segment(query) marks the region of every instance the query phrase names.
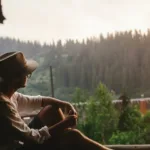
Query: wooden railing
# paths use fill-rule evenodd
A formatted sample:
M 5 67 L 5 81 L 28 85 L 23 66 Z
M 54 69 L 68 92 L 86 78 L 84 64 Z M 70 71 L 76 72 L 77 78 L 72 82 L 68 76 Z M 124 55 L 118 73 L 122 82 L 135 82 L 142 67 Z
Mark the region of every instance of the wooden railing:
M 107 145 L 105 146 L 114 150 L 150 150 L 150 144 L 144 145 L 145 144 L 141 145 Z

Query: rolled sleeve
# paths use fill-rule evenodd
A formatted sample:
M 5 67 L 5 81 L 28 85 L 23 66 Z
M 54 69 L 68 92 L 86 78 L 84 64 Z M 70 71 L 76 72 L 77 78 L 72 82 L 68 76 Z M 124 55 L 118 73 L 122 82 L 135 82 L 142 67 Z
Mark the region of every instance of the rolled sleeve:
M 17 99 L 18 106 L 18 110 L 21 116 L 22 115 L 31 115 L 33 112 L 38 111 L 41 109 L 42 98 L 43 97 L 39 95 L 37 96 L 32 96 L 26 95 L 16 92 L 15 95 L 16 101 Z

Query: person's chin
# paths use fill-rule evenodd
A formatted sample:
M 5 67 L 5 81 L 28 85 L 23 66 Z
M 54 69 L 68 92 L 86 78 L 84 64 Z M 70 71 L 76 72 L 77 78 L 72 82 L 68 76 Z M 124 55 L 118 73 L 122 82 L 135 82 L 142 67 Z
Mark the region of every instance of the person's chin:
M 22 85 L 21 84 L 20 88 L 25 88 L 26 86 L 26 84 Z
M 22 86 L 23 88 L 26 87 L 26 84 Z

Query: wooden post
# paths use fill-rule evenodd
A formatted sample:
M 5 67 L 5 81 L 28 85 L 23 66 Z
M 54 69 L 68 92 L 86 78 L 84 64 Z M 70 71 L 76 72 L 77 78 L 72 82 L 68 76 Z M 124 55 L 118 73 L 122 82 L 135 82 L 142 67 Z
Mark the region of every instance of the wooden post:
M 50 66 L 50 74 L 51 86 L 51 94 L 53 98 L 54 96 L 54 88 L 53 79 L 52 66 Z
M 53 79 L 52 66 L 50 66 L 50 73 L 51 87 L 51 94 L 53 98 L 54 96 L 54 88 Z M 60 109 L 62 108 L 57 107 L 56 110 L 57 108 L 60 116 L 60 120 L 64 120 L 65 118 L 65 117 L 62 110 Z

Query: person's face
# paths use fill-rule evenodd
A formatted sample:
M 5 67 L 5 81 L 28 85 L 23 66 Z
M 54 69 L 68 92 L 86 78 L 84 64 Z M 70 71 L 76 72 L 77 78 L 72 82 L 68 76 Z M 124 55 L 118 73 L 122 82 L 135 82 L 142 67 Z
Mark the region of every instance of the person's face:
M 17 78 L 15 82 L 16 88 L 22 88 L 26 87 L 27 83 L 27 78 L 31 77 L 30 76 L 25 74 L 23 74 L 18 78 Z
M 23 75 L 20 79 L 20 88 L 25 87 L 26 87 L 27 83 L 27 75 Z

